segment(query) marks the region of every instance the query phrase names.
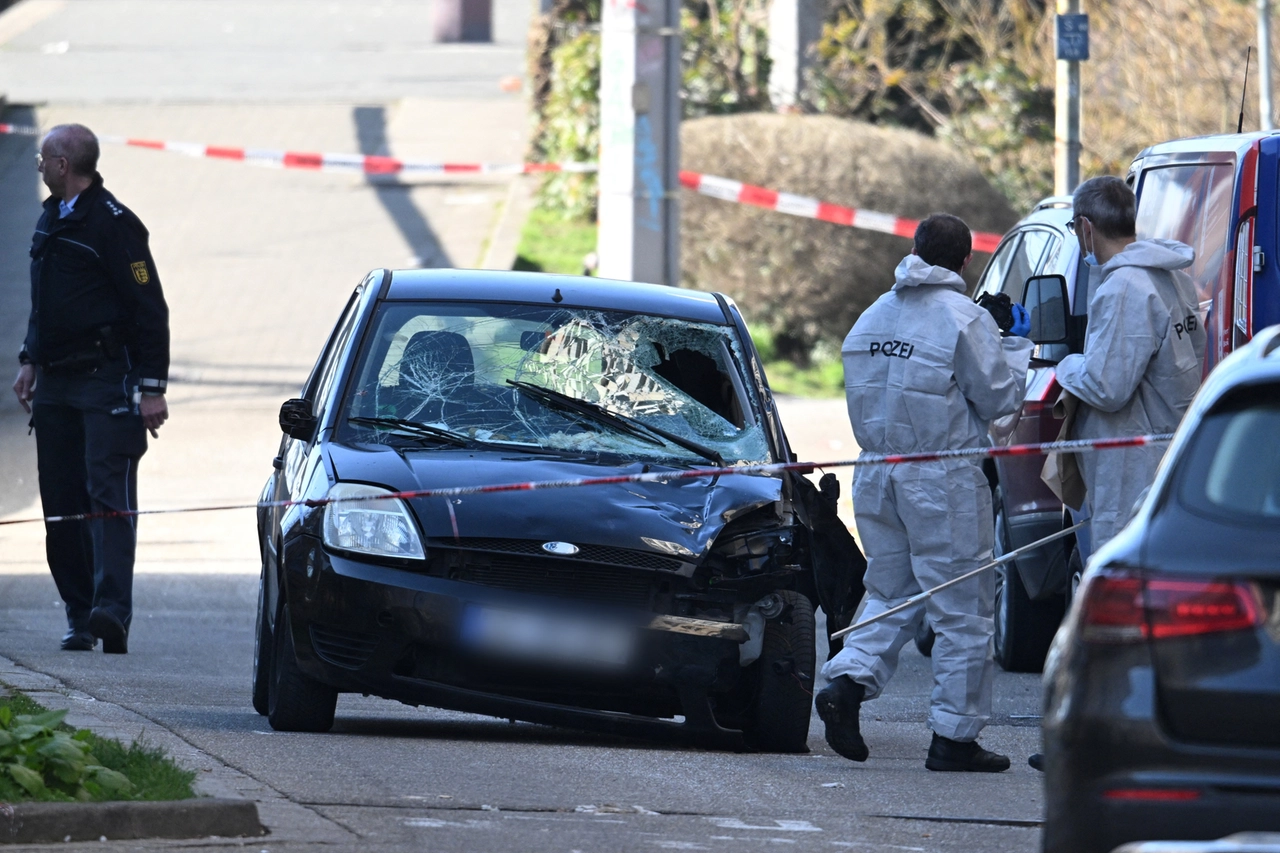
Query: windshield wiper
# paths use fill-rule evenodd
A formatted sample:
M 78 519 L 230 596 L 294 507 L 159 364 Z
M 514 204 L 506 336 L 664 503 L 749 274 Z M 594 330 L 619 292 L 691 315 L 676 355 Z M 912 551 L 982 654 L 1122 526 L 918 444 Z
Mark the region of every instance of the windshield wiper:
M 598 404 L 578 398 L 536 384 L 510 379 L 506 382 L 521 392 L 545 404 L 580 414 L 612 427 L 621 432 L 651 443 L 660 444 L 653 436 L 664 439 L 717 464 L 723 464 L 723 458 L 718 452 L 699 443 L 625 415 L 611 411 Z
M 439 440 L 440 442 L 462 447 L 489 447 L 538 454 L 563 454 L 564 451 L 521 442 L 481 439 L 472 437 L 446 429 L 411 420 L 393 417 L 371 417 L 355 416 L 348 419 L 349 422 L 393 431 L 397 430 L 410 437 Z
M 470 437 L 441 428 L 403 418 L 393 417 L 374 417 L 355 416 L 348 418 L 348 422 L 380 429 L 395 430 L 415 437 L 432 439 L 457 446 L 473 446 L 476 442 Z

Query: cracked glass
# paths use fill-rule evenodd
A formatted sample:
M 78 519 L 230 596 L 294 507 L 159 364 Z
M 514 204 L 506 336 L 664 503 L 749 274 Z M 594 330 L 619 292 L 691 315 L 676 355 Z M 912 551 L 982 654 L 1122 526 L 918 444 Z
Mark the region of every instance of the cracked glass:
M 541 451 L 612 454 L 642 460 L 732 464 L 769 461 L 769 453 L 754 392 L 743 376 L 744 353 L 731 327 L 640 314 L 530 305 L 393 302 L 381 307 L 346 395 L 338 436 L 346 442 L 403 446 L 490 446 Z

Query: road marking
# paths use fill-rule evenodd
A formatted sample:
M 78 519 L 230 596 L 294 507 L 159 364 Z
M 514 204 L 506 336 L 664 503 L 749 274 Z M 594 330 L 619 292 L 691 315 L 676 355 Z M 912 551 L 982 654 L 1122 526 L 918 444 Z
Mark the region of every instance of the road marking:
M 738 818 L 708 818 L 718 827 L 724 829 L 749 830 L 783 831 L 794 832 L 822 832 L 823 830 L 804 820 L 775 820 L 773 826 L 750 825 Z
M 406 826 L 417 828 L 444 828 L 489 829 L 493 825 L 488 821 L 471 819 L 464 822 L 460 821 L 447 821 L 434 818 L 410 818 L 403 821 Z
M 663 840 L 657 840 L 650 842 L 665 849 L 688 850 L 707 850 L 711 848 L 692 842 L 685 841 Z
M 776 844 L 789 844 L 793 845 L 797 843 L 796 839 L 762 837 L 730 836 L 710 836 L 711 840 L 742 842 L 746 841 L 751 842 L 766 842 Z

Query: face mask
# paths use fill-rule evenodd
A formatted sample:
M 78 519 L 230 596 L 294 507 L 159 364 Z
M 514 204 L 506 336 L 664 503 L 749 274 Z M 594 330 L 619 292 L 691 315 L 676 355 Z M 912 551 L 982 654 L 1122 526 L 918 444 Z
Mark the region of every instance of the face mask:
M 1098 261 L 1094 250 L 1091 247 L 1085 254 L 1083 259 L 1085 264 L 1092 267 L 1098 266 Z M 1083 244 L 1083 237 L 1081 243 Z

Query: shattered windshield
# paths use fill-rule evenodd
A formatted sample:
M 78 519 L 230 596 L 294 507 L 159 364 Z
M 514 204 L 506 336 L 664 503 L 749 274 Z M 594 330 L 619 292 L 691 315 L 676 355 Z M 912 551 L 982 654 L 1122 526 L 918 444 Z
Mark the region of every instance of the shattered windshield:
M 662 317 L 593 310 L 524 305 L 391 302 L 381 307 L 346 396 L 338 436 L 344 441 L 424 447 L 491 446 L 620 455 L 644 460 L 731 464 L 768 461 L 769 453 L 754 394 L 742 379 L 743 352 L 731 328 Z

